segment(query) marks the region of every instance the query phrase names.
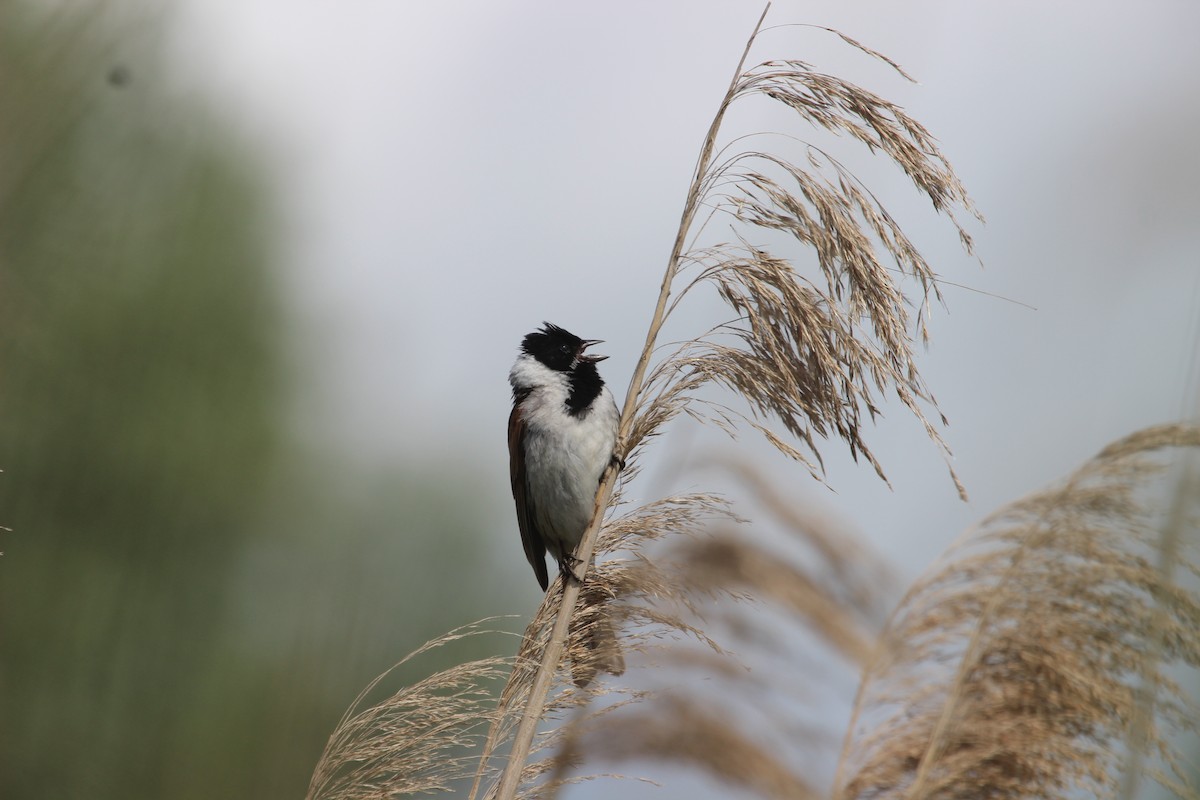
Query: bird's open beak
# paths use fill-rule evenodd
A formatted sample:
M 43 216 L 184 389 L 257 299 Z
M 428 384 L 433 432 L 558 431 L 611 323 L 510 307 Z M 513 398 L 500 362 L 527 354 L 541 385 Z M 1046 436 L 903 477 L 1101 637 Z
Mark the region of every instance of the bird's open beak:
M 580 355 L 580 360 L 595 363 L 606 359 L 609 357 L 605 355 L 592 355 Z M 605 343 L 603 340 L 584 340 L 580 349 L 581 352 L 594 345 Z

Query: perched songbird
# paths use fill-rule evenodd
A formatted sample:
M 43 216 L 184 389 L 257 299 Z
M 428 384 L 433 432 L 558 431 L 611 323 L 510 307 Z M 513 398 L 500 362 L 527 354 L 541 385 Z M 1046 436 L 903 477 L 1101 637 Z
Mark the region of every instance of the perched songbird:
M 564 584 L 570 575 L 582 579 L 574 554 L 591 518 L 599 482 L 614 453 L 619 415 L 614 399 L 600 377 L 595 364 L 607 357 L 584 352 L 599 340 L 584 340 L 547 322 L 542 329 L 524 336 L 520 353 L 509 374 L 514 400 L 508 427 L 511 481 L 523 547 L 542 589 L 547 590 L 549 582 L 545 559 L 546 551 L 557 560 Z M 569 634 L 573 679 L 580 688 L 588 685 L 599 670 L 620 676 L 626 667 L 616 631 L 602 600 L 590 597 L 586 587 L 573 617 Z
M 605 469 L 613 457 L 619 416 L 615 402 L 595 366 L 607 356 L 587 355 L 586 350 L 600 341 L 583 339 L 547 322 L 543 328 L 524 337 L 520 353 L 509 374 L 514 400 L 508 426 L 511 481 L 524 551 L 543 591 L 549 584 L 545 558 L 547 550 L 558 562 L 562 576 L 575 573 L 574 552 L 591 518 L 597 487 Z

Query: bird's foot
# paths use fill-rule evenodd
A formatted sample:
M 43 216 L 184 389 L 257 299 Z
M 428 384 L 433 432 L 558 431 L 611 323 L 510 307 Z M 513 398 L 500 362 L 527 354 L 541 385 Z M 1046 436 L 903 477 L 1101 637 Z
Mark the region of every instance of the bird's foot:
M 571 554 L 565 554 L 559 562 L 560 572 L 565 587 L 568 579 L 573 579 L 577 584 L 582 584 L 586 569 L 586 564 L 580 559 Z

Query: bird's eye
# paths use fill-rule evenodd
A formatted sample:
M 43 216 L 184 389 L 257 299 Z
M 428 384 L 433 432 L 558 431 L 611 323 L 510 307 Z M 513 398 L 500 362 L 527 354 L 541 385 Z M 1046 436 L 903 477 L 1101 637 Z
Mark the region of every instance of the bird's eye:
M 559 350 L 564 354 L 570 354 L 573 352 L 573 348 L 568 344 L 565 343 L 560 345 Z

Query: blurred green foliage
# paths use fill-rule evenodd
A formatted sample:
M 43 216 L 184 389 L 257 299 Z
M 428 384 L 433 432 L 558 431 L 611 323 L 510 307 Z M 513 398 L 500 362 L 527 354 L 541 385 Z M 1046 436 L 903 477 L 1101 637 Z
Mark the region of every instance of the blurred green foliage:
M 21 18 L 21 7 L 5 3 L 0 46 L 0 143 L 6 158 L 0 180 L 0 366 L 4 377 L 0 399 L 0 513 L 9 528 L 0 583 L 0 633 L 4 649 L 0 796 L 15 797 L 157 796 L 176 766 L 161 755 L 185 732 L 222 618 L 222 579 L 278 446 L 282 375 L 273 336 L 278 327 L 255 190 L 238 163 L 212 143 L 202 122 L 179 112 L 135 76 L 132 86 L 115 84 L 100 44 L 80 35 L 90 21 Z
M 268 256 L 266 205 L 252 165 L 232 151 L 202 114 L 169 96 L 147 51 L 94 34 L 96 18 L 26 13 L 23 4 L 0 3 L 0 470 L 0 552 L 0 794 L 4 799 L 303 796 L 310 770 L 342 710 L 369 679 L 434 634 L 487 613 L 488 581 L 469 579 L 453 594 L 431 564 L 450 560 L 463 575 L 484 570 L 485 554 L 471 556 L 482 510 L 449 498 L 433 472 L 385 474 L 349 493 L 328 472 L 295 466 L 298 450 L 285 428 L 291 379 L 285 367 L 282 314 Z

